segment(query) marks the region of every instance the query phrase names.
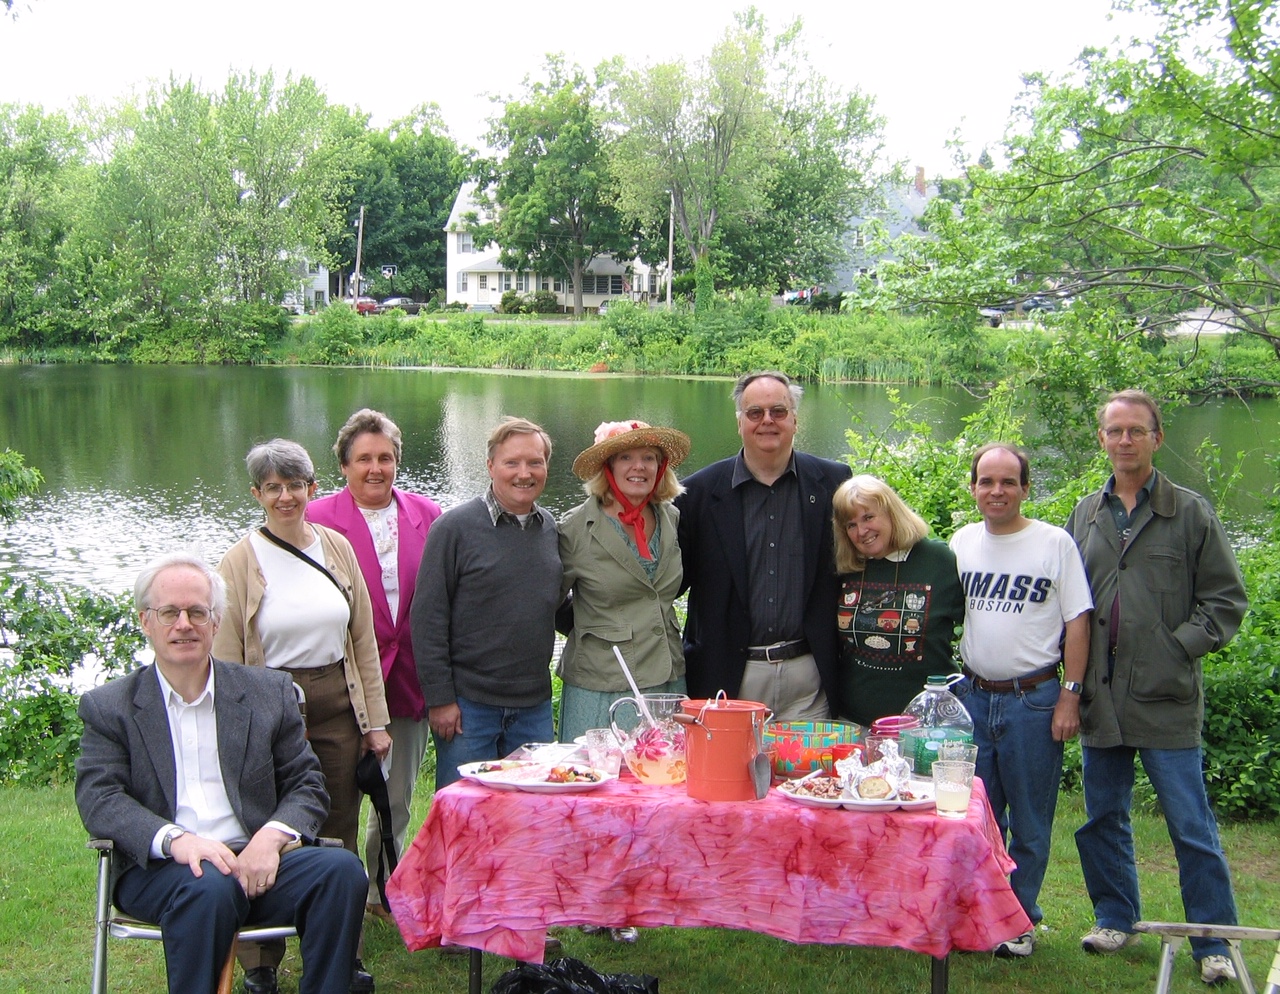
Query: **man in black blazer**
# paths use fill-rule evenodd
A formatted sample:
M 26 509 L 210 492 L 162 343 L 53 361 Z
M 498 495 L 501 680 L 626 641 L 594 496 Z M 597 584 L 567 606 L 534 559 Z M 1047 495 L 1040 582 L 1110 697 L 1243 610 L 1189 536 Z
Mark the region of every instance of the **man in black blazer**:
M 738 455 L 709 465 L 684 481 L 686 491 L 676 501 L 680 511 L 679 534 L 689 601 L 684 640 L 688 690 L 693 698 L 712 697 L 721 689 L 731 697 L 763 701 L 780 720 L 819 720 L 831 717 L 828 701 L 836 699 L 838 646 L 835 619 L 837 588 L 831 530 L 832 494 L 851 474 L 848 466 L 793 450 L 801 388 L 781 372 L 768 371 L 741 376 L 733 391 L 742 448 Z
M 212 660 L 210 648 L 227 600 L 222 578 L 197 557 L 177 553 L 152 563 L 139 577 L 134 590 L 141 624 L 155 652 L 155 663 L 84 694 L 78 711 L 85 724 L 77 766 L 76 799 L 83 823 L 91 836 L 112 839 L 121 869 L 115 884 L 115 902 L 125 913 L 161 925 L 170 994 L 212 994 L 237 929 L 244 925 L 293 924 L 299 931 L 304 968 L 299 994 L 345 994 L 351 982 L 368 881 L 357 857 L 345 850 L 308 846 L 327 814 L 329 803 L 318 761 L 309 745 L 289 674 Z

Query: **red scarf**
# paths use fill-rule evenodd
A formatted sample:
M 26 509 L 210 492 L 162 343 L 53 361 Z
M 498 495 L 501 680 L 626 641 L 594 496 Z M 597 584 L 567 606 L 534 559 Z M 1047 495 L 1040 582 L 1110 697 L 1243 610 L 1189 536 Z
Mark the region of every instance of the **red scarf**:
M 619 515 L 619 520 L 625 525 L 630 525 L 634 530 L 639 554 L 642 559 L 651 560 L 652 556 L 649 549 L 649 541 L 646 534 L 645 521 L 643 513 L 645 506 L 649 504 L 663 479 L 668 465 L 668 459 L 664 456 L 658 468 L 653 488 L 638 505 L 633 507 L 619 489 L 610 465 L 606 462 L 603 468 L 611 492 L 614 498 L 623 508 Z

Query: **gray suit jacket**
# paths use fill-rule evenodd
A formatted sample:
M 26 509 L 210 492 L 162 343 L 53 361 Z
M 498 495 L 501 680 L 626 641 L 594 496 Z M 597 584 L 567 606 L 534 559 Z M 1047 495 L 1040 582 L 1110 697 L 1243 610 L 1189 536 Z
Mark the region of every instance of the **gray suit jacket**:
M 163 825 L 174 821 L 177 799 L 177 770 L 165 705 L 154 667 L 146 666 L 84 694 L 77 711 L 85 724 L 77 763 L 76 800 L 84 826 L 93 837 L 113 840 L 117 853 L 129 862 L 145 867 L 153 838 Z M 305 730 L 290 677 L 283 672 L 215 661 L 215 707 L 220 765 L 230 804 L 251 837 L 268 821 L 278 820 L 312 840 L 328 813 L 329 799 L 317 758 L 305 738 Z

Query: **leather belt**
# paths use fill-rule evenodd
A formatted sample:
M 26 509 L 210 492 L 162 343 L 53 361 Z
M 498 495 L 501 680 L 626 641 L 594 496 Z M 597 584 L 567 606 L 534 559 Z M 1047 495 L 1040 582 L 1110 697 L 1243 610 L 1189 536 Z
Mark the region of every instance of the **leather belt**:
M 748 646 L 746 650 L 746 659 L 752 661 L 766 661 L 772 663 L 784 662 L 810 653 L 811 649 L 806 639 L 785 641 L 766 646 Z
M 988 680 L 980 677 L 966 666 L 962 666 L 962 672 L 973 684 L 977 689 L 991 693 L 1001 693 L 1020 692 L 1031 688 L 1058 676 L 1058 669 L 1056 663 L 1053 667 L 1044 669 L 1025 676 L 1008 680 Z

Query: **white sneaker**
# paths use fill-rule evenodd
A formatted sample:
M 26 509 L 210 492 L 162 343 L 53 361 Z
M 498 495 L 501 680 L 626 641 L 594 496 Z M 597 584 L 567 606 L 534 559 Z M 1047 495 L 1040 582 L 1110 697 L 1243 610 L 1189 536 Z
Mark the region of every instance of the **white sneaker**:
M 637 942 L 638 938 L 638 929 L 628 926 L 609 928 L 612 941 L 616 942 L 629 944 Z
M 1201 980 L 1206 984 L 1215 985 L 1230 980 L 1234 981 L 1238 978 L 1232 960 L 1226 955 L 1216 954 L 1204 957 L 1200 962 L 1200 970 Z
M 1034 950 L 1035 940 L 1035 931 L 1028 931 L 1010 940 L 1001 943 L 994 949 L 994 955 L 1001 958 L 1029 957 Z
M 1119 930 L 1095 926 L 1081 940 L 1082 947 L 1087 953 L 1102 954 L 1108 954 L 1117 952 L 1140 941 L 1140 935 Z

